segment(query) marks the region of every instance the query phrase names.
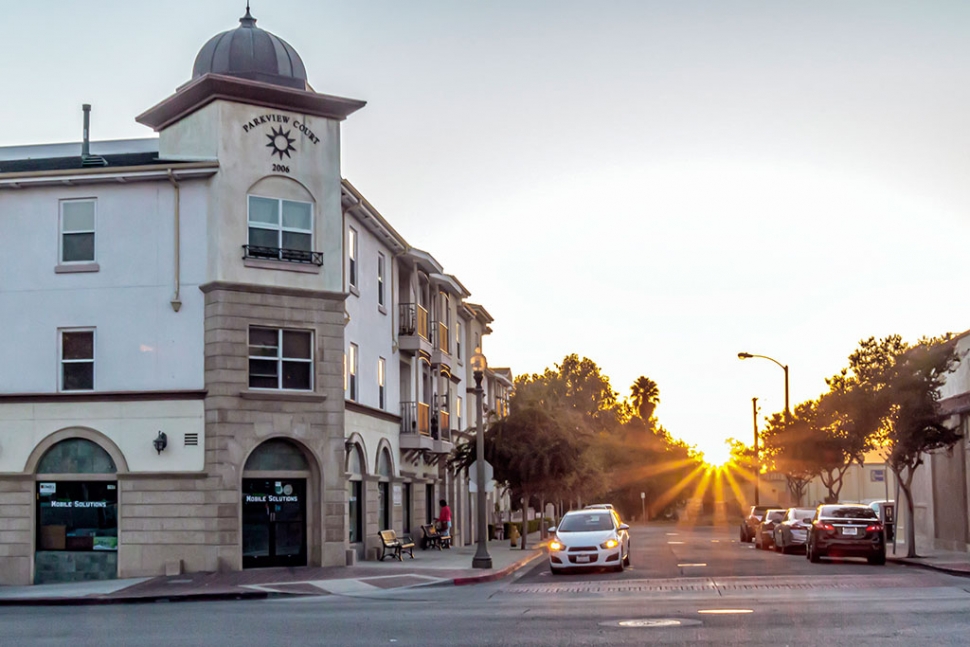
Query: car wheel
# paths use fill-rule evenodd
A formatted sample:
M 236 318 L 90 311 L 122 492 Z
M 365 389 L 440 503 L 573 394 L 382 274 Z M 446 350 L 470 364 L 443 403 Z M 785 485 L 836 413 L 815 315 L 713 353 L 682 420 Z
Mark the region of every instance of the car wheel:
M 614 572 L 621 573 L 624 571 L 624 563 L 622 559 L 621 559 L 617 565 L 613 567 Z
M 775 552 L 783 554 L 786 552 L 784 546 L 780 545 L 776 542 L 774 545 L 774 548 Z
M 884 552 L 877 555 L 869 556 L 867 560 L 869 564 L 876 565 L 886 565 L 886 556 Z
M 743 528 L 739 528 L 739 541 L 742 543 L 746 543 L 748 540 L 746 536 L 745 532 Z
M 628 545 L 626 555 L 623 559 L 622 562 L 624 566 L 629 567 L 631 563 L 630 556 L 630 549 Z
M 552 575 L 560 575 L 564 573 L 563 569 L 558 569 L 551 566 L 550 567 L 550 571 Z
M 816 546 L 810 545 L 809 549 L 808 558 L 810 562 L 815 563 L 819 563 L 821 555 Z

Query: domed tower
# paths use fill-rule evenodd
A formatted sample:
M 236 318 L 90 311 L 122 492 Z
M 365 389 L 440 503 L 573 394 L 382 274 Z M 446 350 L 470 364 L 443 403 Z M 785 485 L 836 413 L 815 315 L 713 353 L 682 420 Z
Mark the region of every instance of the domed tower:
M 308 86 L 306 70 L 302 60 L 294 48 L 281 38 L 256 26 L 257 21 L 251 14 L 248 4 L 245 15 L 239 19 L 240 25 L 234 29 L 225 31 L 211 38 L 202 48 L 195 59 L 192 78 L 196 79 L 207 74 L 217 74 L 304 90 L 313 90 Z

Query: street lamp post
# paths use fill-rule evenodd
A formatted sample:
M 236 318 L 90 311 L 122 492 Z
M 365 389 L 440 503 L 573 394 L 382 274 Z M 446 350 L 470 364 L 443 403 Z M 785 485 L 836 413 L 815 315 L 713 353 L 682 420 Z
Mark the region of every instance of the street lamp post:
M 479 568 L 488 569 L 492 568 L 492 559 L 488 552 L 487 543 L 487 529 L 485 471 L 484 430 L 483 417 L 483 397 L 482 380 L 488 363 L 479 346 L 469 360 L 472 368 L 475 381 L 475 389 L 477 401 L 476 467 L 477 501 L 477 549 L 472 563 L 473 568 Z
M 783 369 L 784 373 L 785 417 L 786 424 L 790 422 L 791 416 L 789 402 L 789 367 L 768 356 L 753 354 L 745 352 L 738 352 L 738 358 L 742 360 L 752 358 L 762 358 L 771 361 Z M 759 493 L 760 471 L 761 465 L 758 450 L 757 398 L 753 398 L 754 432 L 754 448 L 756 460 L 755 501 L 755 505 L 759 505 Z

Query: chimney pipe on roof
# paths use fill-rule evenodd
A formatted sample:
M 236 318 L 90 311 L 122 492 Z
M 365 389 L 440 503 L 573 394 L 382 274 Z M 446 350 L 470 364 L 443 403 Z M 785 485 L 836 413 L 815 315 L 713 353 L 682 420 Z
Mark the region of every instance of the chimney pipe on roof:
M 82 104 L 83 116 L 83 136 L 81 156 L 81 162 L 82 166 L 105 166 L 108 164 L 106 160 L 99 156 L 92 156 L 90 153 L 90 138 L 89 134 L 90 126 L 90 118 L 91 104 Z
M 82 104 L 83 116 L 83 138 L 81 155 L 83 159 L 90 156 L 90 145 L 89 138 L 90 118 L 91 104 Z

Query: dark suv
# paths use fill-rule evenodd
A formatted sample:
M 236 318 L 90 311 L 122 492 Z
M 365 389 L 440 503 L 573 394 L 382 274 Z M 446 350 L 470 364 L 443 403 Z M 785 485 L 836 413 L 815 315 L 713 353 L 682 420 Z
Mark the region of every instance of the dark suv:
M 870 564 L 884 565 L 886 561 L 886 553 L 884 528 L 876 512 L 867 506 L 856 504 L 834 504 L 818 506 L 806 546 L 806 556 L 812 563 L 817 563 L 821 557 L 834 556 L 847 556 L 866 557 Z
M 753 541 L 755 537 L 759 525 L 762 521 L 767 510 L 778 508 L 778 505 L 757 505 L 751 507 L 749 514 L 740 524 L 740 541 L 743 543 Z

